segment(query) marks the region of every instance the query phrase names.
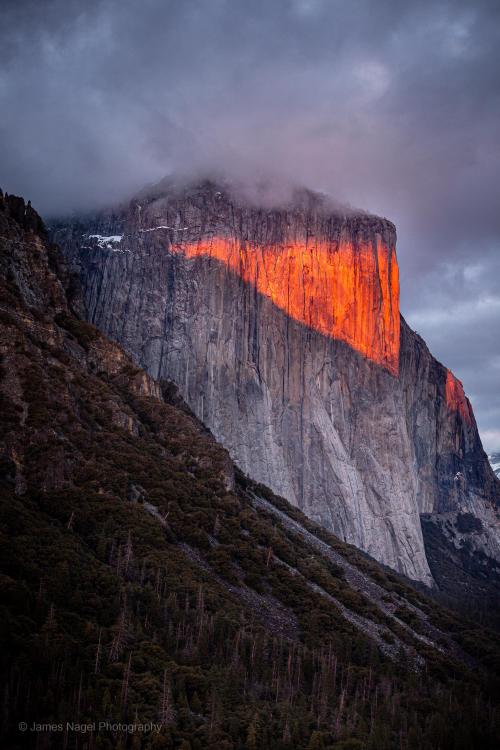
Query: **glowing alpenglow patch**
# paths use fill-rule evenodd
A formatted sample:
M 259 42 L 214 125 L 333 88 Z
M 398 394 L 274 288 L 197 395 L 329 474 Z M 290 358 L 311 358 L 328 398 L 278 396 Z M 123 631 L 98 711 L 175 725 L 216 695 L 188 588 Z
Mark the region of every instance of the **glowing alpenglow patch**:
M 450 370 L 447 370 L 446 383 L 446 402 L 449 409 L 458 413 L 469 426 L 472 422 L 471 411 L 470 405 L 465 395 L 462 383 L 453 374 Z
M 345 239 L 335 244 L 319 239 L 306 242 L 295 242 L 282 245 L 258 246 L 228 238 L 218 237 L 203 239 L 196 243 L 177 243 L 171 246 L 173 252 L 185 254 L 189 258 L 205 257 L 219 260 L 292 318 L 327 336 L 343 341 L 396 376 L 399 368 L 400 327 L 399 306 L 399 279 L 395 248 L 386 245 L 378 235 L 376 242 L 354 243 Z

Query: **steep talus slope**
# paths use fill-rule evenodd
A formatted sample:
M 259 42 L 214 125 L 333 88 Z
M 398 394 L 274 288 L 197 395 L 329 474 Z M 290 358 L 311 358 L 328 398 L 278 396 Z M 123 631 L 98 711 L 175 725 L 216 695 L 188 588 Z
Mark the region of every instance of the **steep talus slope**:
M 341 213 L 323 199 L 304 190 L 290 207 L 270 210 L 243 203 L 228 190 L 206 183 L 180 190 L 166 184 L 132 202 L 128 209 L 57 226 L 53 233 L 82 279 L 89 320 L 115 339 L 154 377 L 173 379 L 188 404 L 246 473 L 284 496 L 321 525 L 412 578 L 432 583 L 420 522 L 420 513 L 474 513 L 483 525 L 473 533 L 473 544 L 492 560 L 500 558 L 498 522 L 495 510 L 500 491 L 482 449 L 474 419 L 458 381 L 433 359 L 419 338 L 400 319 L 395 227 L 387 220 L 363 214 Z M 445 528 L 453 546 L 462 543 L 453 520 Z
M 245 750 L 304 750 L 316 747 L 389 750 L 403 745 L 413 748 L 494 748 L 498 727 L 494 671 L 499 655 L 494 635 L 445 611 L 366 556 L 342 542 L 235 468 L 227 453 L 189 411 L 173 385 L 156 381 L 134 365 L 121 348 L 75 315 L 80 300 L 56 248 L 47 244 L 43 231 L 22 202 L 0 196 L 0 393 L 2 413 L 0 444 L 2 629 L 3 747 L 78 748 L 88 738 L 89 746 Z M 156 722 L 161 728 L 135 734 L 109 727 L 118 722 L 139 725 Z M 18 721 L 52 725 L 52 730 L 18 732 Z M 88 723 L 86 738 L 74 726 Z

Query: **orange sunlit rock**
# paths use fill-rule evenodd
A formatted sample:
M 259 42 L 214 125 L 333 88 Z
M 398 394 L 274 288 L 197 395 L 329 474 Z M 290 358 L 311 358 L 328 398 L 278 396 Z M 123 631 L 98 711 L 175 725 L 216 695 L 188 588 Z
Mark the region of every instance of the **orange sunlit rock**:
M 388 247 L 379 237 L 375 243 L 367 242 L 363 244 L 342 240 L 334 245 L 322 240 L 276 246 L 253 246 L 228 238 L 215 237 L 195 243 L 174 245 L 173 251 L 185 253 L 189 258 L 205 256 L 223 262 L 233 272 L 252 285 L 292 318 L 325 335 L 344 341 L 364 355 L 396 375 L 398 371 L 400 333 L 398 268 L 394 247 Z
M 447 370 L 446 389 L 446 401 L 449 409 L 459 413 L 464 421 L 468 424 L 471 424 L 471 411 L 469 403 L 465 395 L 462 383 L 453 374 L 450 370 Z

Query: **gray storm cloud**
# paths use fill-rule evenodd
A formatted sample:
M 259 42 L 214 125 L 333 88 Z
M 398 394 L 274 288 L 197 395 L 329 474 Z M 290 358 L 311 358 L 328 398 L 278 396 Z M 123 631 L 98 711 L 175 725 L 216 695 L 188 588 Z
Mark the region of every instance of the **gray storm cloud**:
M 304 0 L 55 0 L 5 2 L 0 5 L 0 185 L 30 198 L 46 216 L 113 203 L 172 171 L 194 176 L 215 171 L 244 182 L 271 177 L 275 184 L 302 184 L 331 193 L 337 199 L 387 216 L 398 224 L 403 313 L 427 340 L 434 353 L 461 376 L 473 402 L 486 448 L 500 449 L 500 145 L 500 5 L 496 2 L 428 2 Z

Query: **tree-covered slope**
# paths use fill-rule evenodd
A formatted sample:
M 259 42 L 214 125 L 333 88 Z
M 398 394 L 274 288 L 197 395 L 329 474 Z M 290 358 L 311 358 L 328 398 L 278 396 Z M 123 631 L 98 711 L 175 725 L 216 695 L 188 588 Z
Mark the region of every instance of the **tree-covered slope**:
M 0 383 L 1 585 L 3 746 L 49 748 L 178 748 L 195 750 L 444 749 L 495 748 L 499 729 L 496 674 L 500 653 L 493 634 L 451 614 L 358 551 L 336 539 L 265 488 L 251 482 L 234 467 L 227 454 L 183 404 L 170 384 L 156 382 L 132 364 L 122 349 L 77 316 L 78 298 L 56 248 L 47 244 L 40 218 L 20 199 L 0 196 Z

